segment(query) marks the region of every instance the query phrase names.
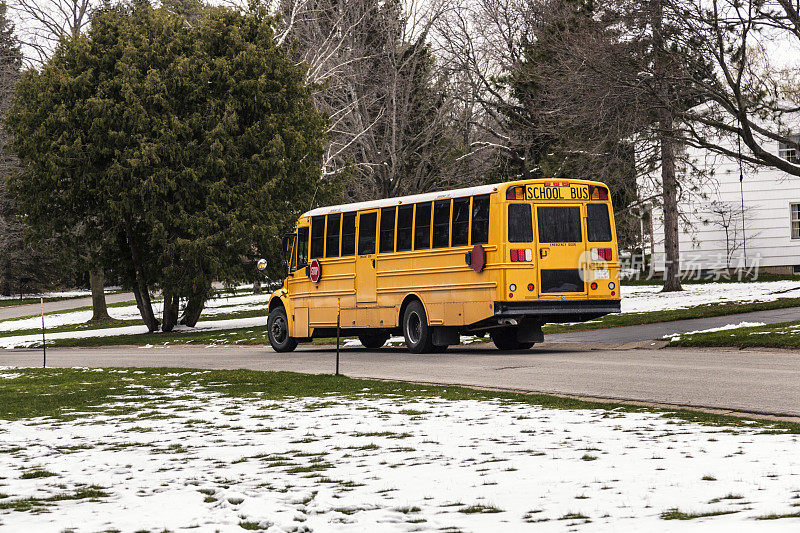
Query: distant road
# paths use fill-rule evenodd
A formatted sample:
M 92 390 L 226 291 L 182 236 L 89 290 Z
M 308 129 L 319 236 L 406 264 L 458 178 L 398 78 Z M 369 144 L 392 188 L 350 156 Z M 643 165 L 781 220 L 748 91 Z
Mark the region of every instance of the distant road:
M 353 348 L 341 350 L 341 370 L 346 376 L 462 385 L 561 394 L 587 398 L 596 398 L 793 417 L 800 421 L 800 351 L 715 349 L 617 349 L 595 350 L 577 345 L 544 344 L 528 352 L 501 353 L 488 344 L 455 347 L 442 354 L 414 355 L 400 348 L 385 348 L 375 351 Z M 251 346 L 170 346 L 150 348 L 120 347 L 81 349 L 77 348 L 47 349 L 49 366 L 151 366 L 159 366 L 224 369 L 284 370 L 309 373 L 333 373 L 335 348 L 303 345 L 293 354 L 277 354 L 267 347 Z M 41 364 L 41 350 L 0 350 L 0 366 L 37 366 Z
M 800 320 L 800 307 L 759 311 L 713 317 L 673 321 L 642 325 L 628 326 L 545 335 L 545 341 L 552 342 L 603 343 L 608 344 L 621 345 L 655 339 L 660 339 L 665 336 L 715 328 L 731 324 L 739 324 L 743 322 L 758 322 L 769 324 Z
M 0 320 L 4 320 L 40 314 L 40 303 L 30 304 L 15 306 L 0 307 Z M 92 302 L 91 297 L 82 297 L 55 301 L 51 302 L 45 302 L 45 312 L 59 311 L 91 306 Z M 107 304 L 115 303 L 134 300 L 134 294 L 126 291 L 125 293 L 115 293 L 106 295 L 106 300 Z

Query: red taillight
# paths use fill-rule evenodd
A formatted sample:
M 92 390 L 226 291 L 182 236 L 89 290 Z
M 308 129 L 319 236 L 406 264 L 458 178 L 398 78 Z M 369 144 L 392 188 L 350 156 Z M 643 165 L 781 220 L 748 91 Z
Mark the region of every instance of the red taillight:
M 596 290 L 598 286 L 596 282 L 592 282 L 591 285 L 590 284 L 592 290 Z
M 591 193 L 591 200 L 608 200 L 608 191 L 606 188 L 598 186 L 594 186 Z
M 604 249 L 600 249 L 600 255 L 603 259 L 607 261 L 611 261 L 612 259 L 612 252 L 611 248 L 602 248 Z
M 532 262 L 532 249 L 510 249 L 510 262 Z
M 527 288 L 529 291 L 533 291 L 534 289 L 535 288 L 533 283 L 529 283 L 527 287 Z
M 525 190 L 523 186 L 516 186 L 508 188 L 506 193 L 507 200 L 524 200 L 525 194 Z

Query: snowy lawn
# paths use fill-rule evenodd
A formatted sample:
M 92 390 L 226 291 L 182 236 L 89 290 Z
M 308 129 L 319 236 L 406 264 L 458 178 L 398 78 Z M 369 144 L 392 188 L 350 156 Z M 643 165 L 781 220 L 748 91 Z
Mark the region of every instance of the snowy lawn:
M 800 321 L 774 324 L 742 323 L 731 328 L 718 328 L 694 332 L 673 336 L 670 340 L 671 346 L 733 346 L 742 348 L 755 347 L 800 348 Z
M 793 280 L 733 283 L 719 282 L 692 284 L 684 284 L 681 292 L 661 293 L 661 285 L 626 285 L 622 283 L 621 293 L 622 297 L 622 313 L 629 313 L 681 309 L 708 304 L 731 303 L 746 303 L 772 301 L 782 298 L 800 298 L 800 279 Z
M 706 425 L 657 412 L 611 408 L 561 399 L 283 373 L 126 370 L 5 370 L 0 373 L 0 436 L 0 530 L 21 531 L 179 530 L 196 527 L 199 531 L 568 531 L 796 531 L 800 524 L 800 461 L 796 426 L 785 424 Z

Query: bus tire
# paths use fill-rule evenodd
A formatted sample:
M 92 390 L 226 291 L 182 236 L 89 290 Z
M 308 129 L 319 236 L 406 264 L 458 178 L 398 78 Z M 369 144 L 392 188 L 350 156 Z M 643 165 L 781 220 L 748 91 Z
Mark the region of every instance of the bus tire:
M 269 314 L 267 323 L 269 340 L 272 347 L 276 352 L 291 352 L 297 347 L 297 340 L 289 335 L 287 313 L 282 305 L 274 308 Z
M 403 317 L 403 331 L 406 345 L 410 352 L 418 354 L 430 352 L 432 348 L 432 332 L 427 322 L 427 318 L 423 305 L 417 300 L 409 303 L 404 312 Z
M 371 350 L 375 350 L 380 348 L 384 346 L 386 342 L 390 337 L 389 333 L 385 332 L 379 332 L 363 335 L 359 335 L 358 338 L 362 345 L 366 348 Z
M 515 328 L 498 328 L 490 331 L 490 336 L 495 345 L 499 350 L 504 351 L 529 349 L 535 344 L 530 342 L 519 342 L 517 339 L 517 333 Z

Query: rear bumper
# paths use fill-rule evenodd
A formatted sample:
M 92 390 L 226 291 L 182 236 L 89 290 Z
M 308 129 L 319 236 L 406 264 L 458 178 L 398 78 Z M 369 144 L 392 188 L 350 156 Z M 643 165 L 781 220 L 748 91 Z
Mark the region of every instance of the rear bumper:
M 536 318 L 544 322 L 577 322 L 589 320 L 611 313 L 619 313 L 621 308 L 620 299 L 594 299 L 590 300 L 549 300 L 527 301 L 494 301 L 495 318 L 515 318 L 519 319 L 527 317 Z

